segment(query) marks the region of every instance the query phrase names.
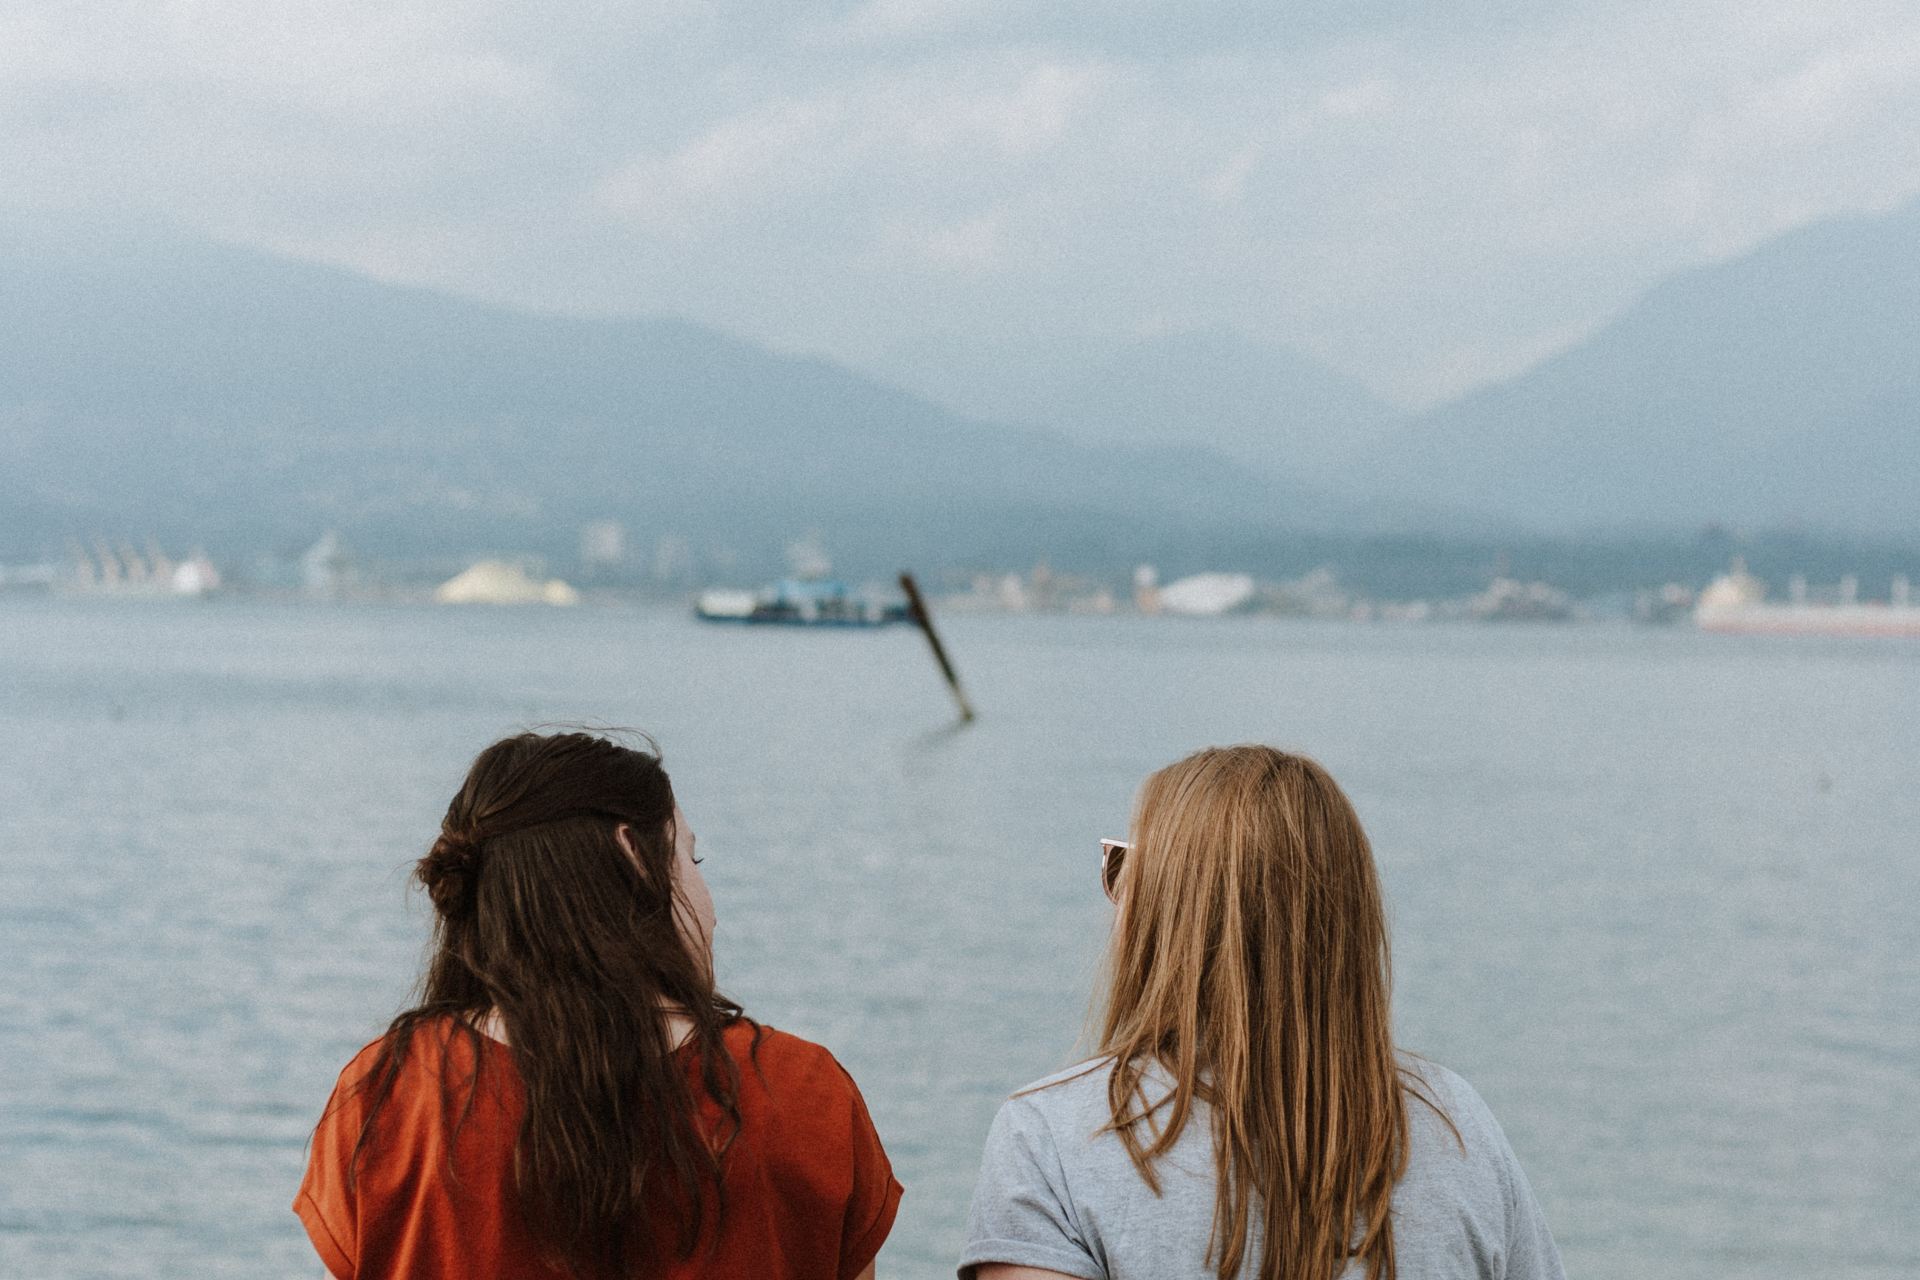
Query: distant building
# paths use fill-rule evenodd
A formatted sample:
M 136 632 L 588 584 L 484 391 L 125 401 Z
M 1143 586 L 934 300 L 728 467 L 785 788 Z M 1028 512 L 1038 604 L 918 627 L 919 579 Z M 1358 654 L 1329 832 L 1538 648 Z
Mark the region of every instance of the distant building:
M 1695 603 L 1695 593 L 1682 583 L 1669 582 L 1656 590 L 1644 589 L 1636 593 L 1633 608 L 1633 615 L 1636 621 L 1656 625 L 1671 625 L 1691 618 Z M 1804 579 L 1800 587 L 1804 595 Z
M 1137 566 L 1133 574 L 1133 597 L 1136 610 L 1143 614 L 1154 614 L 1160 611 L 1158 570 L 1154 565 L 1144 563 Z
M 591 523 L 582 528 L 579 553 L 582 564 L 589 568 L 602 570 L 616 568 L 624 564 L 628 557 L 627 536 L 624 526 L 618 521 L 607 519 Z
M 999 613 L 1058 612 L 1103 615 L 1118 612 L 1121 603 L 1110 586 L 1096 580 L 1054 573 L 1043 561 L 1029 575 L 984 571 L 971 574 L 969 590 L 945 598 L 942 606 L 965 611 Z
M 150 541 L 145 553 L 124 542 L 116 549 L 105 538 L 96 538 L 90 551 L 76 543 L 72 548 L 71 589 L 81 592 L 144 598 L 201 598 L 218 590 L 223 582 L 218 569 L 202 550 L 177 563 Z
M 831 575 L 833 564 L 818 533 L 810 533 L 789 543 L 786 548 L 786 557 L 791 575 L 803 581 L 823 579 Z
M 321 599 L 334 599 L 350 587 L 354 574 L 352 561 L 338 533 L 329 529 L 298 558 L 300 587 L 303 593 Z
M 1263 589 L 1260 593 L 1259 606 L 1263 612 L 1284 616 L 1329 619 L 1355 618 L 1368 621 L 1376 615 L 1368 602 L 1357 600 L 1341 585 L 1335 572 L 1329 567 L 1323 566 L 1310 571 L 1299 578 Z
M 1572 620 L 1576 614 L 1573 604 L 1567 593 L 1546 583 L 1520 581 L 1507 577 L 1498 577 L 1485 590 L 1467 601 L 1467 615 L 1478 621 L 1558 622 Z
M 61 567 L 54 563 L 36 563 L 15 566 L 0 565 L 0 590 L 11 589 L 50 589 L 60 581 Z
M 695 561 L 692 547 L 685 537 L 674 534 L 664 534 L 657 539 L 654 546 L 650 574 L 654 583 L 661 586 L 678 586 L 690 583 L 695 575 Z

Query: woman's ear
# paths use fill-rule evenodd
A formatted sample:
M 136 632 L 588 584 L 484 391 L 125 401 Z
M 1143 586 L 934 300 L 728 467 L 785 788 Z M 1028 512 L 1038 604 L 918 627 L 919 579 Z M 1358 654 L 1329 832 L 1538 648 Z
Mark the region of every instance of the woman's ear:
M 636 866 L 640 866 L 640 857 L 631 827 L 623 823 L 617 825 L 615 831 L 616 839 L 620 846 L 627 856 Z

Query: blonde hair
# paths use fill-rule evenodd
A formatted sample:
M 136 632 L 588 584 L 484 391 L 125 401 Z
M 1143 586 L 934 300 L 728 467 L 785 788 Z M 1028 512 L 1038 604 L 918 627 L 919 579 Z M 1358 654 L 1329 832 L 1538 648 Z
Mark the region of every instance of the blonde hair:
M 1256 1219 L 1265 1236 L 1256 1274 L 1263 1280 L 1330 1280 L 1354 1257 L 1371 1280 L 1395 1277 L 1390 1198 L 1408 1160 L 1406 1092 L 1391 1039 L 1389 950 L 1382 897 L 1367 838 L 1346 796 L 1317 762 L 1259 745 L 1205 749 L 1151 775 L 1142 789 L 1119 885 L 1121 907 L 1108 957 L 1109 978 L 1097 1050 L 1114 1064 L 1109 1086 L 1111 1124 L 1149 1188 L 1160 1192 L 1153 1162 L 1174 1147 L 1198 1098 L 1210 1108 L 1218 1190 L 1208 1260 L 1222 1278 L 1239 1273 Z M 1174 1078 L 1173 1092 L 1148 1102 L 1144 1077 L 1155 1061 Z

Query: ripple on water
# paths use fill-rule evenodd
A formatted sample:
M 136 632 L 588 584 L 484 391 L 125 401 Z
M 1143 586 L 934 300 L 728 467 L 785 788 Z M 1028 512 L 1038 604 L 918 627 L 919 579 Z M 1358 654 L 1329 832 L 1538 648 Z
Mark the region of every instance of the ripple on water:
M 1148 770 L 1201 743 L 1257 739 L 1313 750 L 1346 782 L 1373 834 L 1393 911 L 1402 1038 L 1477 1083 L 1519 1149 L 1577 1276 L 1920 1275 L 1920 929 L 1912 707 L 1920 705 L 1920 651 L 1725 643 L 1689 634 L 954 618 L 948 635 L 984 718 L 960 734 L 914 638 L 714 634 L 669 613 L 587 609 L 562 616 L 410 610 L 145 609 L 7 602 L 0 666 L 0 802 L 10 845 L 0 864 L 0 1063 L 0 1276 L 313 1275 L 316 1263 L 288 1209 L 312 1124 L 339 1068 L 401 1005 L 421 955 L 425 917 L 404 882 L 472 751 L 517 723 L 581 720 L 635 724 L 657 733 L 711 862 L 723 983 L 765 1021 L 826 1042 L 859 1079 L 909 1192 L 882 1270 L 909 1276 L 948 1274 L 987 1121 L 1008 1091 L 1070 1060 L 1109 919 L 1088 850 L 1124 826 L 1135 785 Z

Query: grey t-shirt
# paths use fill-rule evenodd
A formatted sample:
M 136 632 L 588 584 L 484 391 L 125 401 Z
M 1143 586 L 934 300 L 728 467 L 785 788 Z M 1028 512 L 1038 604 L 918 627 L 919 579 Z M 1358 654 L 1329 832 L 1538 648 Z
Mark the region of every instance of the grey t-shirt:
M 1036 1083 L 1003 1104 L 990 1131 L 972 1204 L 960 1277 L 972 1280 L 975 1266 L 992 1261 L 1043 1268 L 1090 1280 L 1163 1280 L 1214 1275 L 1205 1261 L 1211 1239 L 1215 1194 L 1211 1117 L 1200 1101 L 1175 1146 L 1156 1166 L 1162 1194 L 1149 1191 L 1115 1133 L 1100 1131 L 1109 1122 L 1109 1064 L 1071 1069 Z M 1396 1266 L 1402 1280 L 1565 1280 L 1559 1255 L 1525 1175 L 1494 1117 L 1469 1083 L 1442 1067 L 1403 1054 L 1402 1066 L 1417 1075 L 1459 1131 L 1459 1138 L 1426 1104 L 1409 1097 L 1409 1164 L 1392 1197 Z M 1257 1221 L 1241 1276 L 1255 1276 L 1261 1254 Z M 1148 1076 L 1149 1088 L 1171 1089 L 1171 1079 L 1155 1067 Z M 1342 1279 L 1364 1274 L 1350 1262 Z

